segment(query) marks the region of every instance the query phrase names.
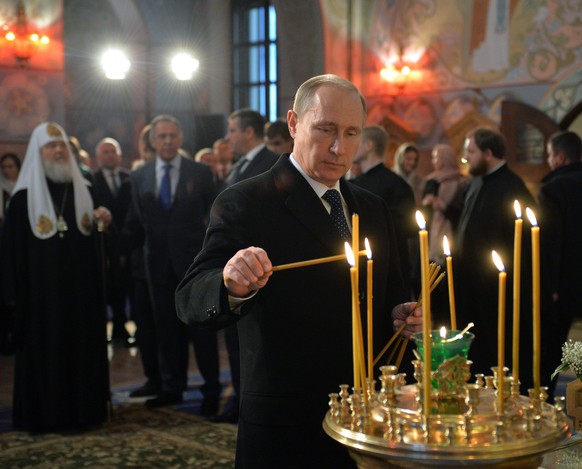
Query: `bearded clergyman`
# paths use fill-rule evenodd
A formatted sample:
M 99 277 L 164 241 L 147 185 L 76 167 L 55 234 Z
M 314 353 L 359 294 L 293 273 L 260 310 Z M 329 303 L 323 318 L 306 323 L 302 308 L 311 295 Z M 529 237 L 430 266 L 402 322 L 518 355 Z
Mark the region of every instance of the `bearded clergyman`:
M 102 423 L 106 420 L 108 403 L 110 399 L 106 339 L 106 332 L 100 247 L 100 231 L 106 231 L 111 220 L 111 213 L 104 207 L 94 209 L 90 188 L 73 159 L 67 136 L 60 125 L 51 122 L 38 125 L 31 136 L 22 168 L 8 208 L 0 247 L 2 258 L 2 287 L 4 299 L 15 307 L 15 368 L 12 424 L 16 430 L 43 432 L 81 429 Z

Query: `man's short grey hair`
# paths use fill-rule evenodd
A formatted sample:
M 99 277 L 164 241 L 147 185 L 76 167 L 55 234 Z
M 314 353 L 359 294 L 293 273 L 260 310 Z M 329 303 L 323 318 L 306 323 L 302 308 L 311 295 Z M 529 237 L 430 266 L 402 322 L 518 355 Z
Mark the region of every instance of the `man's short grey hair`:
M 100 147 L 104 144 L 110 144 L 114 146 L 116 150 L 116 153 L 121 157 L 122 153 L 121 147 L 118 141 L 110 137 L 105 137 L 98 142 L 95 148 L 95 152 L 97 153 Z
M 312 105 L 315 94 L 318 89 L 323 86 L 328 86 L 345 89 L 358 95 L 363 107 L 364 121 L 367 112 L 365 99 L 359 90 L 352 82 L 333 74 L 325 74 L 310 78 L 300 86 L 296 93 L 293 107 L 293 111 L 300 117 L 304 115 L 309 110 Z
M 174 124 L 177 128 L 180 136 L 183 137 L 182 127 L 178 119 L 171 115 L 165 114 L 156 116 L 150 123 L 151 128 L 150 133 L 150 143 L 155 135 L 155 129 L 158 123 L 163 122 L 170 122 Z

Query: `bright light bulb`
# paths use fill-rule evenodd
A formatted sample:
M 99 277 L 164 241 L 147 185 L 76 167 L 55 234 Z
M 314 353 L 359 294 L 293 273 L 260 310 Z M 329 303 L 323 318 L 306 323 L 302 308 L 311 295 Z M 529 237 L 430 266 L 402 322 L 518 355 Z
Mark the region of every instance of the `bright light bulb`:
M 122 51 L 114 49 L 112 49 L 105 52 L 102 58 L 101 62 L 107 78 L 114 80 L 124 79 L 130 67 L 130 62 Z
M 173 72 L 178 80 L 190 80 L 195 72 L 199 66 L 199 61 L 190 55 L 186 53 L 179 53 L 172 59 L 171 66 Z

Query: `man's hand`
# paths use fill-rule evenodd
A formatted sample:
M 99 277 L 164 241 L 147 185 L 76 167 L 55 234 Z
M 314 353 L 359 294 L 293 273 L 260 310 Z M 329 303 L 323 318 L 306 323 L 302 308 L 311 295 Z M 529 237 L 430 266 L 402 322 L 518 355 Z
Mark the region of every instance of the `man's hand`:
M 112 215 L 110 211 L 105 207 L 101 206 L 94 210 L 94 219 L 98 226 L 98 231 L 104 231 L 108 227 L 112 220 Z
M 263 249 L 255 247 L 250 247 L 239 251 L 228 261 L 223 270 L 223 279 L 229 295 L 238 298 L 244 298 L 250 295 L 252 292 L 264 287 L 272 273 L 272 264 L 267 254 Z
M 409 337 L 414 333 L 422 331 L 422 307 L 418 306 L 415 301 L 396 305 L 392 311 L 393 327 L 395 331 L 405 322 L 406 326 L 402 332 L 403 337 Z

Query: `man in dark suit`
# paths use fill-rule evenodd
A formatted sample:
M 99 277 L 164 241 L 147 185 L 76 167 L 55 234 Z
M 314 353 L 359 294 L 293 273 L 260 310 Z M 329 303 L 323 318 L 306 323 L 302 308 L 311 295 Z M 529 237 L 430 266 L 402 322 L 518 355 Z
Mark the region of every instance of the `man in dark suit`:
M 239 181 L 262 173 L 271 168 L 277 159 L 277 155 L 268 150 L 264 141 L 264 119 L 262 115 L 254 110 L 245 108 L 236 111 L 231 114 L 228 119 L 228 132 L 226 138 L 226 142 L 230 144 L 235 155 L 239 155 L 240 157 L 237 162 L 233 165 L 226 178 L 224 186 L 228 187 Z
M 562 345 L 567 339 L 573 318 L 582 316 L 582 276 L 579 269 L 582 264 L 582 215 L 582 143 L 580 138 L 575 132 L 567 131 L 553 134 L 547 143 L 548 163 L 552 171 L 544 177 L 538 197 L 540 205 L 540 225 L 542 232 L 541 240 L 542 256 L 548 263 L 544 271 L 548 273 L 554 312 L 552 319 L 553 333 L 551 334 L 550 361 L 547 367 L 551 370 L 560 364 Z
M 95 154 L 99 169 L 93 176 L 93 192 L 96 203 L 106 207 L 111 211 L 116 229 L 112 233 L 107 239 L 107 303 L 111 307 L 113 328 L 111 337 L 107 340 L 118 339 L 131 346 L 129 335 L 125 328 L 125 324 L 128 318 L 126 311 L 126 301 L 131 287 L 130 283 L 131 277 L 128 266 L 120 263 L 119 238 L 119 231 L 122 227 L 131 199 L 131 185 L 129 172 L 120 166 L 122 154 L 120 145 L 114 138 L 104 138 L 96 145 Z
M 268 150 L 264 141 L 264 120 L 262 114 L 250 109 L 243 109 L 233 112 L 228 118 L 228 132 L 226 140 L 232 147 L 235 154 L 243 156 L 233 165 L 224 183 L 224 187 L 228 187 L 241 181 L 265 172 L 272 167 L 277 160 L 277 155 Z M 240 375 L 240 359 L 238 329 L 235 323 L 225 329 L 225 342 L 227 348 L 233 388 L 233 393 L 223 412 L 211 420 L 218 422 L 237 423 L 239 415 Z
M 178 320 L 175 311 L 174 290 L 201 247 L 206 229 L 208 215 L 214 194 L 211 171 L 208 167 L 180 156 L 178 152 L 183 140 L 180 123 L 173 117 L 165 115 L 155 117 L 151 124 L 150 139 L 156 154 L 156 159 L 131 173 L 132 185 L 132 202 L 124 227 L 124 236 L 133 241 L 134 248 L 143 240 L 146 275 L 153 306 L 153 317 L 146 320 L 137 318 L 137 327 L 155 327 L 155 332 L 148 331 L 149 336 L 155 336 L 160 377 L 157 383 L 150 379 L 142 389 L 141 395 L 158 394 L 155 398 L 146 401 L 147 407 L 158 407 L 182 402 L 182 395 L 187 386 L 188 338 L 192 338 L 198 367 L 205 382 L 201 389 L 204 398 L 201 415 L 211 415 L 217 412 L 220 392 L 217 337 L 216 332 L 192 327 L 188 328 Z
M 421 326 L 420 309 L 411 304 L 398 305 L 404 296 L 392 219 L 383 201 L 376 196 L 343 180 L 358 147 L 365 118 L 365 100 L 353 84 L 335 75 L 323 75 L 308 80 L 298 90 L 293 109 L 288 112 L 289 127 L 295 142 L 293 155 L 284 154 L 268 172 L 228 188 L 219 195 L 213 207 L 204 246 L 177 290 L 177 313 L 186 323 L 225 326 L 238 321 L 241 350 L 241 400 L 236 462 L 237 468 L 355 467 L 347 451 L 323 432 L 321 424 L 327 409 L 328 393 L 338 389 L 339 384 L 352 382 L 352 340 L 350 275 L 347 262 L 338 262 L 272 273 L 273 265 L 343 253 L 349 213 L 359 213 L 361 234 L 370 239 L 374 253 L 374 332 L 377 351 L 384 345 L 393 326 L 390 315 L 408 323 L 407 334 Z
M 381 197 L 386 203 L 391 213 L 394 222 L 399 249 L 405 288 L 412 293 L 410 284 L 411 268 L 408 253 L 408 240 L 418 234 L 418 227 L 415 221 L 415 203 L 413 191 L 409 184 L 401 177 L 386 167 L 383 162 L 389 137 L 385 129 L 376 125 L 364 127 L 360 145 L 353 162 L 359 164 L 362 174 L 352 180 L 353 183 Z

